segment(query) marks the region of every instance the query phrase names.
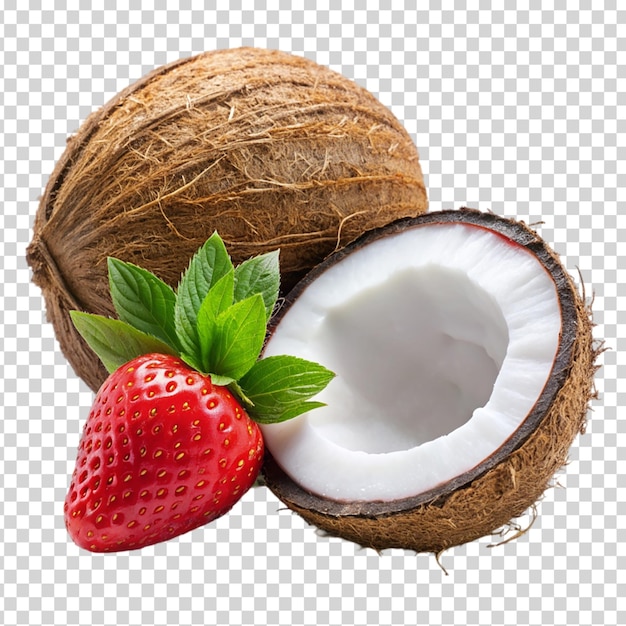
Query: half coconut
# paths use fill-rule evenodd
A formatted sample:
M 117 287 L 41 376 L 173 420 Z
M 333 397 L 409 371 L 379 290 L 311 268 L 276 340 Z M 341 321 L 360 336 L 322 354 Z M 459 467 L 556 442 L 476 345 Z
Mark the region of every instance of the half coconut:
M 370 233 L 330 257 L 298 284 L 274 319 L 264 356 L 287 353 L 325 364 L 337 376 L 316 399 L 327 405 L 287 422 L 262 426 L 268 453 L 263 473 L 268 486 L 286 505 L 323 531 L 375 549 L 398 548 L 437 553 L 493 532 L 526 511 L 548 487 L 555 472 L 566 463 L 568 449 L 585 424 L 598 350 L 594 344 L 590 310 L 553 250 L 523 223 L 469 209 L 431 213 L 399 221 Z

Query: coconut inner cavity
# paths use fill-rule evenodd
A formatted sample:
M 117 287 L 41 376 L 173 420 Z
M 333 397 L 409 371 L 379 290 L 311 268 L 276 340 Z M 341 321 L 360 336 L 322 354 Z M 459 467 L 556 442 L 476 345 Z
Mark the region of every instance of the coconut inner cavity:
M 336 379 L 316 398 L 328 405 L 287 422 L 262 427 L 268 449 L 287 474 L 306 489 L 324 497 L 346 501 L 391 500 L 416 495 L 467 472 L 499 448 L 521 424 L 532 409 L 551 372 L 562 323 L 555 284 L 538 260 L 526 249 L 489 230 L 469 224 L 430 224 L 378 239 L 351 252 L 312 281 L 284 315 L 267 344 L 265 355 L 291 354 L 322 363 L 336 373 Z
M 329 311 L 315 338 L 321 361 L 328 367 L 341 375 L 324 398 L 331 408 L 310 416 L 311 424 L 326 439 L 350 450 L 378 453 L 406 450 L 451 432 L 469 420 L 474 410 L 488 401 L 506 351 L 508 334 L 503 316 L 493 299 L 462 272 L 438 266 L 429 266 L 397 272 L 382 285 L 368 289 Z

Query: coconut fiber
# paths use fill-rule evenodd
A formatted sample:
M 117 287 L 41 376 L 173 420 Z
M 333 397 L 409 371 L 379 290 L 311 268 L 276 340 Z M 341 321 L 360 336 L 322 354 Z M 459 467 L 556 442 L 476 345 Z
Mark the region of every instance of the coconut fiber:
M 400 217 L 417 215 L 427 209 L 427 199 L 417 151 L 410 137 L 392 113 L 371 94 L 352 81 L 309 60 L 281 52 L 250 48 L 209 52 L 158 68 L 114 97 L 109 103 L 89 116 L 68 145 L 51 176 L 40 203 L 27 257 L 36 283 L 42 288 L 47 310 L 63 352 L 79 376 L 96 391 L 107 373 L 73 327 L 67 311 L 75 309 L 112 316 L 105 259 L 110 256 L 140 265 L 175 287 L 192 254 L 217 230 L 225 242 L 235 264 L 257 254 L 280 248 L 284 294 L 300 276 L 334 250 L 367 231 Z

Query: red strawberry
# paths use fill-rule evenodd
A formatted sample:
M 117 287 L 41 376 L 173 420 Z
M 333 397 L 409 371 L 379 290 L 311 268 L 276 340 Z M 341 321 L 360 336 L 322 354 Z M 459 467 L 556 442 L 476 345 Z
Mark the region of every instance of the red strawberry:
M 234 268 L 222 239 L 215 232 L 192 258 L 175 291 L 151 272 L 113 257 L 107 260 L 112 300 L 118 319 L 75 310 L 70 313 L 74 325 L 111 374 L 99 390 L 85 426 L 64 510 L 67 529 L 76 544 L 91 551 L 102 552 L 139 548 L 175 537 L 225 514 L 254 483 L 262 464 L 264 446 L 258 423 L 273 423 L 293 418 L 322 404 L 308 400 L 325 387 L 334 375 L 321 365 L 283 354 L 260 359 L 268 323 L 279 294 L 278 252 L 259 255 Z
M 78 452 L 76 466 L 65 502 L 65 522 L 70 535 L 79 546 L 92 551 L 101 552 L 139 548 L 172 538 L 211 521 L 227 512 L 254 483 L 262 464 L 263 443 L 259 427 L 249 417 L 227 388 L 212 384 L 210 377 L 190 368 L 177 357 L 152 353 L 135 358 L 111 374 L 98 393 L 84 429 Z

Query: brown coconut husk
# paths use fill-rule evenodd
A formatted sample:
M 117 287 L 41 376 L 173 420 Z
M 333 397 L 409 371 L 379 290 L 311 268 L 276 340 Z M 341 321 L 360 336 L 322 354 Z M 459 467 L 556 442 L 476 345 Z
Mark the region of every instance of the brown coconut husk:
M 109 103 L 89 116 L 69 143 L 51 176 L 40 203 L 27 256 L 36 283 L 42 288 L 47 310 L 63 352 L 79 376 L 96 391 L 107 372 L 74 329 L 67 314 L 71 308 L 106 315 L 113 315 L 107 280 L 106 257 L 111 256 L 140 265 L 175 286 L 192 255 L 216 229 L 225 242 L 235 264 L 257 254 L 280 248 L 283 286 L 286 292 L 303 274 L 334 250 L 366 232 L 403 216 L 414 216 L 427 210 L 427 197 L 417 151 L 406 130 L 386 107 L 358 84 L 309 60 L 281 52 L 250 48 L 213 51 L 160 67 L 115 96 Z
M 557 255 L 537 234 L 522 223 L 473 210 L 428 213 L 413 220 L 403 220 L 379 232 L 366 235 L 364 241 L 410 225 L 461 221 L 479 224 L 499 232 L 532 251 L 556 281 L 562 313 L 563 325 L 559 348 L 551 376 L 530 414 L 508 441 L 476 468 L 426 493 L 393 502 L 338 502 L 319 497 L 306 491 L 289 478 L 268 453 L 263 470 L 266 483 L 276 496 L 308 522 L 328 533 L 380 551 L 391 547 L 438 554 L 447 549 L 493 533 L 532 507 L 552 484 L 554 474 L 567 463 L 568 452 L 577 435 L 584 432 L 590 400 L 596 397 L 593 382 L 597 358 L 603 348 L 592 337 L 592 311 L 563 267 Z M 292 298 L 310 281 L 305 279 Z M 336 255 L 349 254 L 352 245 Z

